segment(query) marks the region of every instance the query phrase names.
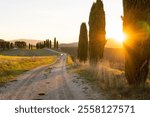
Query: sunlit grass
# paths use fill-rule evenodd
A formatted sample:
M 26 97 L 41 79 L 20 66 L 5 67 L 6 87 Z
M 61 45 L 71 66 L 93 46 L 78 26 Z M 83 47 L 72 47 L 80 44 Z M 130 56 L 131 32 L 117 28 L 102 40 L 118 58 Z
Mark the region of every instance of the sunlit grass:
M 56 58 L 56 56 L 46 56 L 30 57 L 22 57 L 12 56 L 14 57 L 10 56 L 0 56 L 0 83 L 4 83 L 9 81 L 13 79 L 17 76 L 25 72 L 26 71 L 30 70 L 39 66 L 46 65 L 50 64 L 54 62 Z
M 73 65 L 74 63 L 71 56 L 69 54 L 67 57 L 67 65 Z

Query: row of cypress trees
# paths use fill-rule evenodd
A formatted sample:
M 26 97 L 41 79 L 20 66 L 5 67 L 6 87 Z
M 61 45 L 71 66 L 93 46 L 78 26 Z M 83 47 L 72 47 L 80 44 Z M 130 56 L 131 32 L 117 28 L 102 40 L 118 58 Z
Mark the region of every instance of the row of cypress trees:
M 48 48 L 52 48 L 52 41 L 48 39 L 42 42 L 37 43 L 36 46 L 37 49 Z M 54 42 L 53 47 L 54 49 L 58 49 L 59 47 L 59 42 L 55 39 L 57 38 L 54 38 Z
M 123 5 L 124 17 L 122 17 L 123 21 L 123 28 L 124 32 L 128 35 L 127 38 L 124 43 L 125 55 L 125 75 L 129 85 L 138 86 L 145 85 L 145 81 L 146 82 L 149 69 L 150 49 L 150 0 L 123 0 Z M 91 64 L 97 64 L 102 57 L 103 57 L 104 47 L 106 43 L 105 30 L 105 15 L 103 7 L 103 4 L 101 0 L 97 0 L 92 6 L 89 18 L 89 41 L 88 40 L 86 24 L 84 23 L 81 24 L 79 39 L 78 50 L 78 58 L 80 62 L 86 61 L 88 57 L 88 50 L 89 52 L 89 59 Z M 89 42 L 89 46 L 88 47 L 88 42 Z
M 106 39 L 105 34 L 106 34 L 105 29 L 105 15 L 103 7 L 103 4 L 101 0 L 97 0 L 97 1 L 93 3 L 90 13 L 89 20 L 89 41 L 88 40 L 88 35 L 87 30 L 86 23 L 82 23 L 80 29 L 79 41 L 78 46 L 78 58 L 80 62 L 86 62 L 86 61 L 88 57 L 88 52 L 89 54 L 89 58 L 91 65 L 96 64 L 97 64 L 102 57 L 103 57 L 104 47 L 106 43 Z M 88 45 L 88 41 L 89 43 Z

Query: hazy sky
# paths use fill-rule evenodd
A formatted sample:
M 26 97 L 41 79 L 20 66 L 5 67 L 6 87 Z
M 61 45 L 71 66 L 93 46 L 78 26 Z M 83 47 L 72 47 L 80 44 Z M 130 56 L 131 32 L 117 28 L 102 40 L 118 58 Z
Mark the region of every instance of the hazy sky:
M 6 39 L 6 40 L 22 38 L 37 39 L 52 39 L 55 37 L 62 42 L 77 42 L 78 40 L 80 26 L 81 22 L 86 22 L 88 25 L 89 13 L 92 5 L 95 0 L 0 0 L 0 39 Z M 107 37 L 115 37 L 115 33 L 120 33 L 122 29 L 122 22 L 120 17 L 123 13 L 122 12 L 122 0 L 103 0 L 106 14 L 107 29 L 106 27 L 107 35 Z

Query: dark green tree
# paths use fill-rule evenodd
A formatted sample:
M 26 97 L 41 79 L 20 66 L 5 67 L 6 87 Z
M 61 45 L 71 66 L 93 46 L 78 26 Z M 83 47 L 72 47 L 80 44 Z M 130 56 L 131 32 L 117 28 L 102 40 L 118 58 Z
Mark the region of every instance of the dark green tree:
M 54 47 L 55 49 L 57 45 L 56 38 L 54 38 Z
M 31 44 L 29 42 L 29 49 L 31 49 Z
M 56 46 L 57 50 L 59 47 L 59 42 L 57 41 Z
M 49 44 L 49 48 L 52 48 L 52 43 L 50 39 Z
M 124 31 L 127 35 L 127 38 L 124 43 L 125 53 L 125 75 L 130 85 L 139 86 L 144 85 L 147 78 L 148 72 L 149 68 L 148 70 L 150 55 L 150 0 L 123 0 L 124 15 L 123 20 L 123 27 Z
M 96 64 L 98 63 L 101 58 L 102 60 L 104 49 L 104 47 L 106 43 L 106 38 L 105 34 L 106 36 L 105 27 L 105 14 L 102 1 L 101 0 L 97 0 L 96 3 L 94 2 L 91 9 L 89 19 L 89 51 L 90 63 L 92 64 Z
M 78 46 L 78 58 L 80 62 L 86 62 L 88 57 L 88 39 L 87 30 L 86 23 L 82 23 L 80 29 L 79 39 Z
M 46 41 L 44 41 L 44 47 L 46 47 Z
M 10 47 L 12 50 L 13 46 L 13 43 L 10 43 Z

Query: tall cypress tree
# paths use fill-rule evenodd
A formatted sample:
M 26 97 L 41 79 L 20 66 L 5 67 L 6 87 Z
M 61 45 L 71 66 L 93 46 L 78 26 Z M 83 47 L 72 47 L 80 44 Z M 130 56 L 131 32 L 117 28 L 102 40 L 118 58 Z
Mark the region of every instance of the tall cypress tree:
M 105 14 L 102 1 L 101 0 L 97 0 L 95 4 L 95 1 L 92 6 L 89 18 L 89 52 L 90 62 L 91 64 L 95 64 L 99 62 L 99 60 L 103 57 L 104 47 L 106 43 L 105 30 Z
M 80 29 L 79 39 L 78 46 L 78 58 L 80 62 L 86 62 L 88 57 L 88 41 L 87 30 L 86 23 L 82 23 Z
M 56 43 L 56 38 L 54 38 L 54 48 L 56 48 L 57 42 Z
M 123 0 L 124 14 L 123 21 L 123 25 L 124 31 L 127 35 L 127 38 L 124 43 L 125 53 L 125 74 L 129 84 L 132 85 L 138 86 L 142 84 L 143 85 L 144 85 L 147 78 L 149 61 L 150 57 L 150 0 Z
M 52 43 L 50 39 L 49 44 L 49 48 L 52 48 Z
M 56 46 L 57 50 L 59 47 L 59 42 L 57 41 Z

